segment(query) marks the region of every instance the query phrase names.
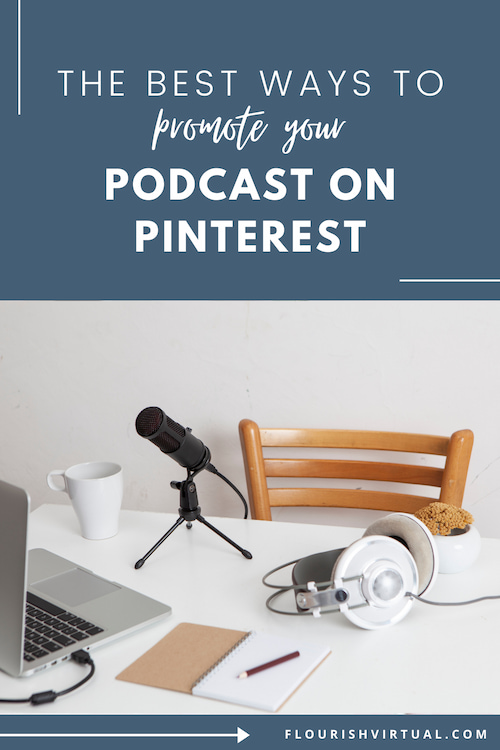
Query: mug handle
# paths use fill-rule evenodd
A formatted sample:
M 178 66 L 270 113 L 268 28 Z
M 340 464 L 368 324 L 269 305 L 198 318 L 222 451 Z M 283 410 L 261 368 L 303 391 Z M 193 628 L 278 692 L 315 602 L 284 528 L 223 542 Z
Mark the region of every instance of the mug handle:
M 65 476 L 65 470 L 52 470 L 47 476 L 47 483 L 49 487 L 53 490 L 58 491 L 67 491 Z M 64 487 L 57 486 L 57 485 L 52 478 L 54 476 L 63 476 L 64 480 Z

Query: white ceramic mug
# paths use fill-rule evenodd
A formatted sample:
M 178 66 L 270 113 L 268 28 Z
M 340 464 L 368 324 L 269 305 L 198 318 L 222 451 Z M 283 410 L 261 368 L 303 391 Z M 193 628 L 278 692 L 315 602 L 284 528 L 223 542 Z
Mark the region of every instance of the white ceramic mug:
M 123 494 L 123 474 L 121 466 L 115 463 L 105 462 L 89 462 L 72 466 L 66 470 L 53 470 L 47 476 L 47 483 L 52 490 L 66 492 L 69 496 L 79 521 L 82 535 L 88 539 L 105 539 L 114 536 L 118 530 L 119 513 L 121 506 Z M 54 479 L 58 476 L 62 477 L 65 486 L 60 486 Z

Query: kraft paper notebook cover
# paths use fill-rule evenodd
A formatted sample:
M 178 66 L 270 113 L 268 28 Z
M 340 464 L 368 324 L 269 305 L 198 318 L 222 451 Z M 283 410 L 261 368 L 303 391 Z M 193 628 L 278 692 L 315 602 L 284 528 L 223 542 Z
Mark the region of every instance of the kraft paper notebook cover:
M 269 711 L 276 711 L 326 657 L 331 652 L 328 647 L 253 631 L 247 632 L 183 623 L 172 630 L 168 635 L 120 674 L 117 679 L 155 687 L 174 690 Z M 296 650 L 300 651 L 300 657 L 244 679 L 238 679 L 239 673 Z

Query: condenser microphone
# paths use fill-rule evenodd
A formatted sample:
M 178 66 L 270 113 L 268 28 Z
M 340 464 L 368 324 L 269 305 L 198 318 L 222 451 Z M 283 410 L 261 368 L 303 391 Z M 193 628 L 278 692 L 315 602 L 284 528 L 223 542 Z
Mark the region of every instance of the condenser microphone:
M 192 528 L 192 522 L 197 520 L 241 552 L 244 557 L 251 560 L 252 554 L 238 545 L 221 531 L 208 522 L 201 514 L 194 478 L 197 473 L 205 469 L 221 478 L 240 496 L 245 508 L 245 519 L 249 513 L 245 499 L 239 490 L 210 463 L 211 455 L 209 449 L 197 438 L 193 436 L 190 428 L 185 428 L 170 418 L 158 407 L 147 407 L 140 412 L 136 419 L 136 430 L 140 436 L 151 441 L 164 453 L 168 455 L 187 470 L 188 476 L 183 482 L 170 482 L 172 488 L 179 490 L 180 496 L 179 518 L 155 545 L 140 559 L 135 564 L 136 569 L 141 568 L 145 562 L 179 525 L 186 521 L 188 529 Z
M 197 438 L 192 433 L 190 429 L 184 427 L 170 418 L 158 407 L 147 407 L 140 412 L 136 419 L 136 430 L 140 436 L 149 440 L 159 448 L 163 453 L 167 454 L 178 463 L 189 470 L 196 472 L 206 467 L 209 463 L 211 457 L 209 449 Z

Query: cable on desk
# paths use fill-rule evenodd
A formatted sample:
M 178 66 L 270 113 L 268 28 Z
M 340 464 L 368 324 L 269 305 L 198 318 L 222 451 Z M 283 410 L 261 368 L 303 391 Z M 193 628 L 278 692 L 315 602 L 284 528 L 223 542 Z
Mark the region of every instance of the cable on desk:
M 500 599 L 500 595 L 490 595 L 484 596 L 470 600 L 463 601 L 457 602 L 437 602 L 425 599 L 418 595 L 407 592 L 406 596 L 419 601 L 430 605 L 439 606 L 459 606 L 472 604 L 487 600 Z
M 95 665 L 89 653 L 83 649 L 72 653 L 71 658 L 80 665 L 90 665 L 90 671 L 82 680 L 70 687 L 64 690 L 57 692 L 51 690 L 42 692 L 36 693 L 27 698 L 17 699 L 6 699 L 0 698 L 0 703 L 30 703 L 33 705 L 38 705 L 53 702 L 59 697 L 67 694 L 79 688 L 89 681 L 93 676 L 95 672 Z
M 301 616 L 313 614 L 310 610 L 306 611 L 287 611 L 278 609 L 273 606 L 274 601 L 289 591 L 294 591 L 303 590 L 303 584 L 291 585 L 284 585 L 271 584 L 268 580 L 273 574 L 299 562 L 301 558 L 289 562 L 276 567 L 264 575 L 262 579 L 262 583 L 269 588 L 279 589 L 271 594 L 266 601 L 266 607 L 271 611 L 278 614 L 283 614 L 295 616 Z M 429 600 L 410 592 L 406 592 L 405 596 L 423 603 L 435 606 L 461 606 L 473 604 L 483 601 L 500 599 L 500 595 L 488 595 L 469 600 L 457 602 L 438 602 Z M 332 580 L 316 583 L 317 587 L 326 587 L 332 584 Z M 339 610 L 332 610 L 333 613 Z M 356 607 L 361 606 L 365 605 L 356 605 Z

